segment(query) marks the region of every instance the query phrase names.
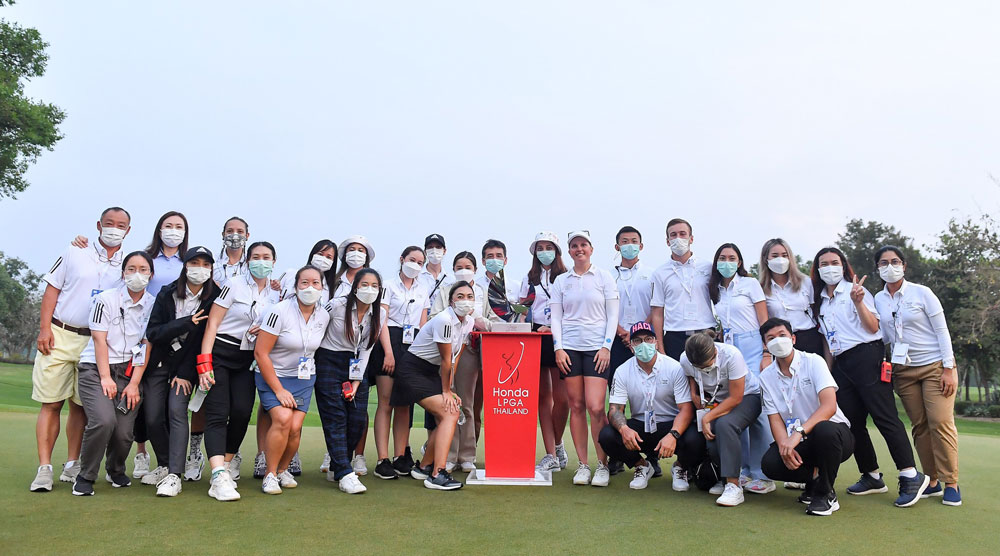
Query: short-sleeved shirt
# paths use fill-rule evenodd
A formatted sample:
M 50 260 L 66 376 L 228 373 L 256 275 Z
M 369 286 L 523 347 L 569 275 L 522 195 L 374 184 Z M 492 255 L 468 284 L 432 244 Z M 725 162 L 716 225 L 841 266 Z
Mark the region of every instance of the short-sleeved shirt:
M 436 279 L 425 267 L 418 276 L 417 280 L 423 285 L 429 296 L 429 306 L 433 307 L 436 299 L 442 295 L 442 291 L 446 297 L 451 285 L 455 282 L 454 275 L 443 268 Z
M 379 330 L 372 330 L 371 319 L 371 310 L 376 309 L 380 311 L 380 323 L 386 322 L 386 313 L 383 307 L 371 307 L 358 324 L 357 306 L 351 309 L 351 322 L 353 337 L 353 341 L 348 340 L 346 332 L 345 317 L 347 298 L 336 298 L 325 304 L 323 308 L 329 315 L 330 321 L 320 346 L 324 349 L 337 352 L 350 352 L 351 356 L 362 359 L 362 368 L 366 367 L 369 356 L 374 344 L 369 348 L 369 342 L 374 333 L 377 342 Z
M 147 286 L 146 291 L 155 297 L 164 286 L 177 280 L 184 267 L 179 251 L 172 256 L 168 257 L 161 251 L 153 260 L 154 273 Z
M 684 264 L 671 258 L 653 273 L 653 291 L 650 307 L 663 307 L 664 315 L 664 331 L 685 331 L 709 329 L 716 327 L 708 285 L 711 274 L 712 264 L 708 262 L 702 263 L 692 255 Z
M 229 265 L 227 256 L 224 251 L 213 266 L 213 279 L 218 285 L 222 286 L 232 278 L 238 276 L 250 277 L 248 262 L 245 257 L 235 264 Z
M 734 276 L 727 288 L 719 283 L 719 300 L 714 306 L 724 330 L 729 329 L 735 334 L 752 331 L 757 332 L 760 326 L 754 304 L 766 300 L 759 282 L 751 277 Z
M 107 332 L 107 341 L 109 364 L 127 363 L 132 357 L 132 348 L 138 346 L 145 337 L 145 332 L 155 299 L 146 291 L 138 302 L 133 302 L 126 287 L 121 286 L 100 293 L 95 298 L 89 319 L 90 330 Z M 95 344 L 92 336 L 80 357 L 80 362 L 96 364 Z
M 125 251 L 120 248 L 109 258 L 105 247 L 98 241 L 92 240 L 87 248 L 68 247 L 56 261 L 50 270 L 43 278 L 46 283 L 59 290 L 53 317 L 67 325 L 85 329 L 88 325 L 93 298 L 103 291 L 117 288 L 122 285 L 122 261 Z
M 621 327 L 628 331 L 634 323 L 646 321 L 649 317 L 653 292 L 652 270 L 638 261 L 631 269 L 621 266 L 616 267 L 614 273 L 621 299 L 618 323 Z
M 307 322 L 300 310 L 297 299 L 288 299 L 273 306 L 261 323 L 261 331 L 275 335 L 277 339 L 269 355 L 277 377 L 298 377 L 299 358 L 313 359 L 316 349 L 320 346 L 331 317 L 321 306 L 316 306 Z
M 761 383 L 763 412 L 767 415 L 779 414 L 783 420 L 798 419 L 804 424 L 820 407 L 819 393 L 826 388 L 838 389 L 824 358 L 818 355 L 795 350 L 792 362 L 790 366 L 791 377 L 785 376 L 780 370 L 776 360 L 762 371 L 759 378 Z M 835 423 L 843 423 L 849 426 L 849 421 L 838 406 L 835 413 L 829 420 Z
M 610 349 L 612 338 L 606 337 L 608 319 L 617 322 L 617 315 L 607 315 L 606 301 L 620 298 L 614 277 L 607 271 L 592 264 L 589 269 L 581 275 L 572 269 L 558 276 L 553 285 L 551 303 L 562 305 L 561 336 L 561 345 L 555 345 L 555 349 L 566 349 L 582 351 L 598 350 L 604 347 Z
M 943 314 L 944 310 L 939 300 L 929 287 L 904 281 L 895 295 L 890 295 L 886 288 L 874 295 L 874 302 L 880 318 L 882 335 L 885 341 L 894 346 L 898 341 L 908 345 L 909 364 L 919 366 L 941 361 L 946 368 L 951 368 L 955 365 L 953 351 L 949 337 L 947 346 L 942 346 L 937 333 L 934 329 L 931 318 Z
M 387 307 L 388 317 L 388 325 L 401 328 L 408 326 L 419 327 L 421 318 L 430 307 L 428 292 L 419 280 L 413 280 L 410 289 L 403 284 L 398 276 L 388 282 L 383 290 L 381 302 L 383 306 Z
M 782 287 L 772 280 L 770 289 L 771 293 L 766 297 L 766 301 L 769 317 L 786 319 L 792 326 L 794 332 L 815 328 L 817 324 L 812 312 L 812 307 L 814 291 L 811 281 L 807 278 L 801 282 L 798 292 L 794 290 L 790 281 Z
M 882 339 L 881 331 L 868 332 L 861 323 L 860 316 L 850 296 L 853 284 L 843 279 L 836 287 L 832 298 L 828 295 L 826 287 L 821 292 L 821 303 L 819 313 L 819 325 L 820 329 L 826 337 L 831 353 L 836 356 L 860 344 L 877 341 Z M 875 307 L 873 296 L 865 289 L 863 303 L 873 314 L 877 319 L 879 315 Z
M 629 404 L 632 418 L 641 418 L 650 407 L 649 403 L 651 399 L 655 422 L 672 421 L 679 412 L 679 404 L 691 402 L 691 392 L 687 377 L 678 362 L 661 353 L 657 353 L 652 372 L 648 373 L 642 369 L 634 356 L 619 367 L 615 372 L 610 398 L 611 404 Z
M 543 268 L 540 275 L 540 284 L 534 287 L 535 297 L 531 306 L 531 312 L 532 322 L 539 325 L 549 326 L 551 323 L 550 296 L 553 289 L 553 281 L 549 280 L 550 271 Z M 518 296 L 519 300 L 528 297 L 532 286 L 527 274 L 522 281 Z
M 425 324 L 417 334 L 408 351 L 423 360 L 435 365 L 441 365 L 441 356 L 437 343 L 450 343 L 452 348 L 452 357 L 453 361 L 458 355 L 462 346 L 474 325 L 474 319 L 466 317 L 464 322 L 459 320 L 452 307 L 448 307 Z
M 679 362 L 686 375 L 695 379 L 695 383 L 700 387 L 702 400 L 707 403 L 720 403 L 729 397 L 729 381 L 745 377 L 744 394 L 758 394 L 760 390 L 759 384 L 755 376 L 750 372 L 740 351 L 734 346 L 716 342 L 717 355 L 715 364 L 709 372 L 702 371 L 689 362 L 686 353 L 682 354 Z
M 249 275 L 241 275 L 223 285 L 218 296 L 214 301 L 216 305 L 228 309 L 218 328 L 217 334 L 225 335 L 241 340 L 241 349 L 253 349 L 245 341 L 245 335 L 252 326 L 260 323 L 262 318 L 274 304 L 278 302 L 278 294 L 267 282 L 261 290 Z

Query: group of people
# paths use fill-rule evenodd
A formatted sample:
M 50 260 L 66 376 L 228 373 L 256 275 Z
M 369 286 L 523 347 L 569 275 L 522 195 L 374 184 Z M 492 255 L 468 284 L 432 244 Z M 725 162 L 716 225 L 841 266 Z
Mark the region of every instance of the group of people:
M 775 490 L 775 479 L 804 492 L 798 497 L 811 515 L 829 515 L 840 507 L 833 487 L 840 464 L 854 456 L 861 477 L 846 492 L 860 496 L 888 491 L 867 427 L 870 414 L 899 472 L 896 506 L 909 507 L 923 498 L 940 496 L 944 505 L 961 505 L 953 407 L 957 385 L 956 364 L 941 304 L 929 288 L 905 281 L 906 260 L 901 249 L 888 245 L 872 255 L 885 288 L 873 297 L 837 247 L 821 248 L 804 275 L 787 241 L 772 238 L 761 249 L 758 278 L 750 276 L 738 245 L 725 242 L 707 262 L 693 257 L 693 227 L 681 218 L 665 226 L 670 259 L 657 267 L 639 261 L 644 244 L 639 229 L 626 225 L 615 236 L 620 263 L 610 270 L 595 266 L 589 231 L 570 232 L 564 245 L 557 234 L 541 231 L 530 244 L 531 268 L 519 284 L 506 278 L 507 246 L 497 239 L 487 240 L 478 254 L 462 250 L 446 262 L 447 244 L 439 233 L 401 251 L 393 276 L 383 276 L 371 267 L 376 251 L 363 235 L 316 242 L 302 264 L 278 274 L 276 249 L 266 241 L 249 242 L 250 225 L 237 216 L 223 223 L 221 251 L 188 244 L 189 228 L 185 215 L 171 210 L 160 218 L 148 247 L 127 253 L 121 247 L 131 228 L 129 212 L 115 206 L 102 212 L 94 241 L 79 235 L 46 275 L 31 397 L 42 404 L 36 428 L 40 464 L 31 491 L 51 491 L 56 473 L 51 460 L 64 403 L 69 399 L 67 462 L 57 471 L 75 495 L 94 495 L 102 458 L 111 487 L 130 486 L 125 460 L 137 442 L 132 477 L 155 486 L 157 496 L 177 496 L 186 481 L 199 481 L 206 457 L 211 474 L 209 495 L 221 501 L 238 500 L 244 439 L 257 402 L 255 475 L 268 495 L 295 487 L 303 466 L 297 454 L 303 421 L 315 395 L 327 450 L 319 469 L 346 494 L 365 492 L 369 389 L 376 386 L 374 475 L 380 479 L 417 478 L 429 489 L 454 490 L 463 486 L 451 473 L 474 471 L 482 412 L 482 368 L 478 334 L 501 322 L 529 322 L 542 338 L 538 412 L 545 453 L 537 465 L 542 472 L 557 473 L 570 463 L 562 438 L 568 424 L 578 460 L 572 483 L 605 487 L 626 465 L 634 470 L 630 488 L 641 489 L 662 473 L 659 460 L 677 456 L 670 470 L 672 489 L 684 492 L 693 483 L 726 507 L 744 503 L 744 492 L 766 494 Z M 428 438 L 418 460 L 409 446 L 414 404 L 423 407 Z M 895 410 L 894 388 L 913 425 L 912 433 L 923 472 L 918 472 L 907 433 Z M 588 460 L 590 438 L 598 458 L 592 469 Z

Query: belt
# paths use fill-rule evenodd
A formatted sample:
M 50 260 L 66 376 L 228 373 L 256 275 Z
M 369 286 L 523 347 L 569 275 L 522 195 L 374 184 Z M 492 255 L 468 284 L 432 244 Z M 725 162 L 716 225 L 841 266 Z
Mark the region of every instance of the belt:
M 66 330 L 73 333 L 83 336 L 91 336 L 91 332 L 89 328 L 80 328 L 68 325 L 55 318 L 52 318 L 51 323 L 56 326 Z

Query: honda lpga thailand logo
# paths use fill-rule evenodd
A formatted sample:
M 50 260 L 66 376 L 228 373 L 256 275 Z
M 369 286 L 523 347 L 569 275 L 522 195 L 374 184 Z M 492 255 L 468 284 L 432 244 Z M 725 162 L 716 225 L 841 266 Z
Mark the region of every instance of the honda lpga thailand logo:
M 525 350 L 525 344 L 519 341 L 520 347 L 519 354 L 516 349 L 509 354 L 500 354 L 503 361 L 499 366 L 497 383 L 502 385 L 508 383 L 515 384 L 519 375 L 519 366 Z M 511 363 L 516 357 L 516 362 Z

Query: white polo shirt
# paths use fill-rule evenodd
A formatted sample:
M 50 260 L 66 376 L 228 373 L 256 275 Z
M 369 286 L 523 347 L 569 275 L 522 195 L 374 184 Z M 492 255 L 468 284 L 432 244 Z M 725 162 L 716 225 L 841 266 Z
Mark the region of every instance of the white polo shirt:
M 900 288 L 893 296 L 885 288 L 873 297 L 882 324 L 881 331 L 885 342 L 894 346 L 898 342 L 907 344 L 908 365 L 920 366 L 942 361 L 943 367 L 952 368 L 956 365 L 950 336 L 944 316 L 944 310 L 938 298 L 929 287 L 904 281 Z
M 341 276 L 340 281 L 334 291 L 332 298 L 338 298 L 345 297 L 349 295 L 352 287 L 352 281 L 348 280 L 346 274 Z
M 836 356 L 860 344 L 876 341 L 882 339 L 881 330 L 871 334 L 863 327 L 858 312 L 850 295 L 853 286 L 852 282 L 843 279 L 836 287 L 832 298 L 828 295 L 825 286 L 821 292 L 821 302 L 818 321 L 821 332 L 825 335 L 832 354 Z M 878 319 L 879 315 L 875 307 L 873 296 L 865 289 L 863 303 L 874 315 Z
M 836 392 L 838 387 L 823 357 L 815 354 L 795 350 L 790 369 L 791 377 L 786 376 L 780 372 L 777 359 L 762 371 L 759 378 L 761 382 L 763 411 L 766 415 L 779 414 L 783 421 L 798 419 L 804 424 L 820 407 L 819 393 L 826 388 L 832 388 Z M 838 406 L 835 413 L 828 421 L 835 423 L 851 424 Z
M 329 315 L 330 321 L 320 346 L 325 349 L 337 352 L 351 352 L 353 357 L 362 357 L 366 360 L 371 350 L 368 346 L 369 340 L 374 332 L 377 338 L 378 331 L 373 331 L 371 325 L 371 308 L 365 314 L 360 325 L 358 322 L 357 307 L 352 308 L 352 316 L 351 320 L 354 342 L 347 340 L 346 328 L 344 320 L 347 302 L 347 298 L 337 298 L 325 304 L 323 308 Z M 384 308 L 378 307 L 380 314 L 380 323 L 386 322 L 386 313 Z
M 279 299 L 284 300 L 295 296 L 296 290 L 295 275 L 299 269 L 288 269 L 277 278 L 280 285 Z M 326 281 L 325 273 L 320 272 L 322 287 L 320 300 L 318 302 L 319 305 L 325 305 L 330 299 L 330 290 L 329 285 Z M 349 288 L 347 293 L 349 294 Z
M 571 269 L 557 277 L 553 285 L 550 303 L 562 305 L 561 336 L 561 345 L 556 345 L 554 349 L 567 349 L 579 351 L 592 351 L 606 347 L 610 349 L 611 342 L 605 337 L 609 319 L 617 323 L 617 315 L 608 315 L 605 305 L 607 300 L 620 298 L 614 277 L 607 271 L 592 264 L 581 276 L 576 273 L 575 269 Z
M 650 305 L 653 294 L 653 272 L 650 268 L 643 265 L 641 261 L 637 261 L 631 269 L 618 265 L 613 272 L 621 298 L 618 323 L 623 329 L 628 330 L 636 323 L 646 321 L 650 313 Z
M 117 289 L 122 283 L 122 259 L 126 251 L 120 247 L 109 260 L 105 247 L 96 240 L 91 240 L 87 248 L 68 247 L 56 261 L 48 273 L 42 277 L 45 282 L 60 291 L 52 316 L 67 325 L 82 328 L 88 327 L 93 298 L 104 290 Z
M 381 304 L 388 309 L 388 325 L 400 328 L 407 326 L 419 327 L 421 318 L 430 307 L 428 292 L 419 280 L 414 279 L 410 288 L 406 288 L 398 276 L 388 282 L 383 290 Z
M 632 418 L 641 418 L 649 408 L 648 403 L 651 399 L 655 422 L 672 421 L 679 412 L 679 404 L 691 402 L 690 387 L 686 376 L 678 362 L 661 353 L 657 353 L 652 372 L 648 373 L 642 369 L 634 356 L 619 367 L 615 373 L 610 398 L 611 404 L 629 404 Z
M 222 256 L 213 264 L 213 279 L 217 284 L 221 286 L 235 276 L 250 276 L 248 263 L 245 258 L 241 259 L 237 264 L 232 265 L 228 264 L 228 256 L 223 252 Z
M 425 267 L 418 276 L 417 280 L 423 285 L 429 296 L 429 306 L 433 307 L 435 300 L 444 293 L 445 297 L 451 286 L 455 281 L 454 275 L 443 267 L 436 279 Z
M 133 302 L 126 287 L 120 287 L 102 292 L 95 297 L 93 310 L 90 312 L 89 323 L 90 330 L 107 332 L 107 341 L 109 364 L 127 363 L 132 357 L 132 348 L 139 345 L 145 337 L 145 330 L 155 301 L 152 295 L 145 291 L 137 304 Z M 92 336 L 80 357 L 80 362 L 96 364 L 95 346 Z
M 709 372 L 702 371 L 691 364 L 687 357 L 686 353 L 682 354 L 679 363 L 687 376 L 692 377 L 699 386 L 703 403 L 714 402 L 720 403 L 729 397 L 729 381 L 745 377 L 744 394 L 759 394 L 760 390 L 759 384 L 755 376 L 749 371 L 741 352 L 734 346 L 727 344 L 715 342 L 717 353 L 716 361 L 712 368 Z
M 730 329 L 734 335 L 751 331 L 758 332 L 760 325 L 754 304 L 766 300 L 763 291 L 758 281 L 751 277 L 734 276 L 727 288 L 719 283 L 719 301 L 714 306 L 724 330 Z
M 261 323 L 261 331 L 275 335 L 277 339 L 269 355 L 277 376 L 298 378 L 298 368 L 301 357 L 313 358 L 316 350 L 320 345 L 331 316 L 320 306 L 316 306 L 308 321 L 306 321 L 300 310 L 297 299 L 288 299 L 273 306 Z M 311 374 L 315 374 L 314 364 Z
M 474 325 L 474 319 L 466 317 L 464 322 L 459 320 L 452 307 L 448 307 L 429 321 L 421 328 L 409 349 L 411 353 L 423 360 L 435 365 L 440 365 L 442 361 L 438 346 L 439 343 L 450 343 L 452 348 L 452 362 L 457 358 L 462 346 Z
M 279 294 L 266 283 L 263 289 L 258 289 L 257 285 L 249 275 L 241 275 L 222 286 L 219 296 L 214 300 L 214 304 L 227 309 L 226 313 L 218 327 L 217 334 L 227 335 L 242 341 L 241 349 L 253 349 L 244 340 L 246 334 L 250 327 L 261 322 L 262 317 L 267 314 L 270 308 L 279 301 Z
M 551 324 L 550 295 L 553 290 L 553 281 L 549 279 L 550 271 L 543 268 L 540 275 L 540 284 L 534 287 L 535 293 L 535 297 L 534 301 L 530 307 L 531 309 L 532 323 L 540 325 L 548 326 Z M 528 297 L 531 286 L 527 273 L 522 281 L 518 295 L 518 300 Z
M 708 290 L 708 285 L 711 274 L 712 262 L 699 262 L 693 255 L 684 263 L 670 259 L 653 273 L 653 291 L 650 307 L 664 307 L 664 331 L 687 331 L 714 328 L 716 323 Z
M 792 326 L 794 332 L 815 328 L 817 324 L 812 312 L 812 305 L 814 292 L 811 280 L 807 277 L 804 278 L 798 291 L 793 290 L 791 282 L 787 282 L 784 287 L 780 286 L 772 280 L 771 285 L 771 293 L 766 297 L 766 301 L 769 317 L 781 318 L 787 320 Z
M 201 289 L 198 294 L 192 293 L 189 286 L 184 287 L 184 297 L 182 299 L 177 296 L 177 291 L 174 292 L 175 313 L 175 319 L 190 316 L 196 312 L 201 303 L 200 295 Z

